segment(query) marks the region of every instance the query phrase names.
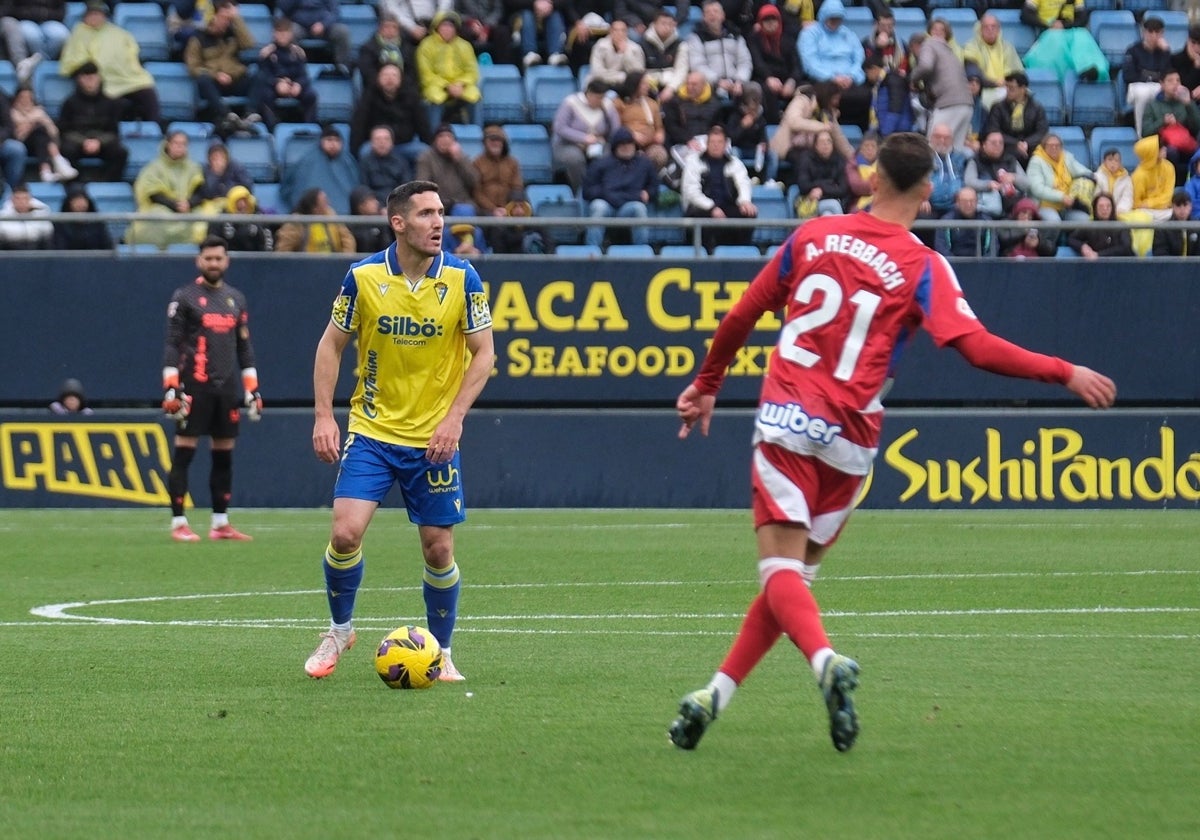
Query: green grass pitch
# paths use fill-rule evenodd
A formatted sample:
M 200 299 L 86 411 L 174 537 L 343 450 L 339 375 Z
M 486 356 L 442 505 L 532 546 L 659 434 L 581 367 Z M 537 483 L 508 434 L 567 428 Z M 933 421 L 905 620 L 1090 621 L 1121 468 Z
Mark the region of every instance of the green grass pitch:
M 740 511 L 476 511 L 458 531 L 457 554 L 465 581 L 454 658 L 469 681 L 420 691 L 390 691 L 372 670 L 373 647 L 394 626 L 423 620 L 416 534 L 401 511 L 382 510 L 368 536 L 366 578 L 358 603 L 359 644 L 326 681 L 305 678 L 301 666 L 328 620 L 319 565 L 328 530 L 328 511 L 234 511 L 234 524 L 257 537 L 252 544 L 171 544 L 164 511 L 0 511 L 0 835 L 15 838 L 352 838 L 418 836 L 444 838 L 956 838 L 1196 838 L 1200 834 L 1200 520 L 1195 512 L 860 512 L 824 565 L 815 589 L 836 647 L 862 663 L 861 736 L 851 753 L 836 754 L 829 741 L 824 709 L 807 666 L 786 639 L 775 647 L 692 754 L 671 748 L 664 734 L 682 694 L 705 683 L 723 656 L 756 587 L 750 515 Z

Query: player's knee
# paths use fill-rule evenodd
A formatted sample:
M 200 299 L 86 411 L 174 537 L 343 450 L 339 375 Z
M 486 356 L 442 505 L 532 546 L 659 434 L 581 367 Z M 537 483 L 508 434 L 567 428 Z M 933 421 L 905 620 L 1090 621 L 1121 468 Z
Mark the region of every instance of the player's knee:
M 331 533 L 330 543 L 334 551 L 340 555 L 347 555 L 357 551 L 361 544 L 361 533 L 354 529 L 341 525 L 335 524 Z

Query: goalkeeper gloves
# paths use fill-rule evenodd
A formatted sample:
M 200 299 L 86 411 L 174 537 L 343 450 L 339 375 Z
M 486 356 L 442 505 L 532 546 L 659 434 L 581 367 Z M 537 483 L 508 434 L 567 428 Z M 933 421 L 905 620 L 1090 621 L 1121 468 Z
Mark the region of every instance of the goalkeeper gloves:
M 262 397 L 258 391 L 245 390 L 243 405 L 250 421 L 258 422 L 261 418 L 263 403 Z
M 162 402 L 162 408 L 168 418 L 178 421 L 185 419 L 189 413 L 192 400 L 191 396 L 186 394 L 181 385 L 166 386 Z
M 256 368 L 250 367 L 242 370 L 242 380 L 244 388 L 244 394 L 243 405 L 246 410 L 249 420 L 256 422 L 260 420 L 263 406 L 262 397 L 258 390 L 258 380 Z

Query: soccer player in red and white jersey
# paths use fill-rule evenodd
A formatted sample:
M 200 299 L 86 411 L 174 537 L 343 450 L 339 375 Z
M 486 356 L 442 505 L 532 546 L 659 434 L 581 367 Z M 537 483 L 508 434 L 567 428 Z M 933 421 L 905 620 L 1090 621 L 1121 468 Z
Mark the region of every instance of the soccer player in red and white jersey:
M 676 400 L 683 439 L 696 425 L 706 435 L 726 369 L 764 312 L 786 311 L 763 385 L 756 419 L 752 465 L 752 504 L 758 545 L 761 591 L 751 604 L 729 653 L 708 685 L 683 697 L 669 740 L 682 749 L 694 749 L 710 723 L 726 708 L 736 688 L 784 633 L 809 660 L 829 710 L 831 736 L 837 751 L 850 750 L 860 729 L 851 694 L 858 685 L 859 664 L 832 649 L 810 588 L 822 558 L 845 524 L 878 448 L 883 411 L 881 399 L 889 384 L 898 350 L 918 326 L 927 329 L 937 346 L 951 346 L 975 367 L 1004 375 L 1062 384 L 1094 409 L 1111 406 L 1117 393 L 1112 380 L 1090 369 L 1022 348 L 989 333 L 973 314 L 948 263 L 909 231 L 931 189 L 932 153 L 926 138 L 913 133 L 896 133 L 882 143 L 872 184 L 873 200 L 870 212 L 814 219 L 799 228 L 759 274 L 719 326 L 698 375 Z

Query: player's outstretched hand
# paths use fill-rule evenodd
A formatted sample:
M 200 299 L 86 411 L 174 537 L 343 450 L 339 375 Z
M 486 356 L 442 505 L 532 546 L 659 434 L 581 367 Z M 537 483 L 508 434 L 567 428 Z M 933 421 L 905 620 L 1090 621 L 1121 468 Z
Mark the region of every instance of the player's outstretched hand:
M 688 436 L 693 426 L 699 422 L 701 435 L 707 436 L 712 415 L 716 400 L 715 395 L 702 394 L 694 385 L 689 385 L 678 397 L 676 405 L 677 412 L 683 424 L 679 430 L 678 437 L 683 440 Z
M 1071 377 L 1066 384 L 1067 388 L 1078 396 L 1091 408 L 1109 408 L 1115 400 L 1117 391 L 1115 383 L 1108 377 L 1083 366 L 1075 365 Z

